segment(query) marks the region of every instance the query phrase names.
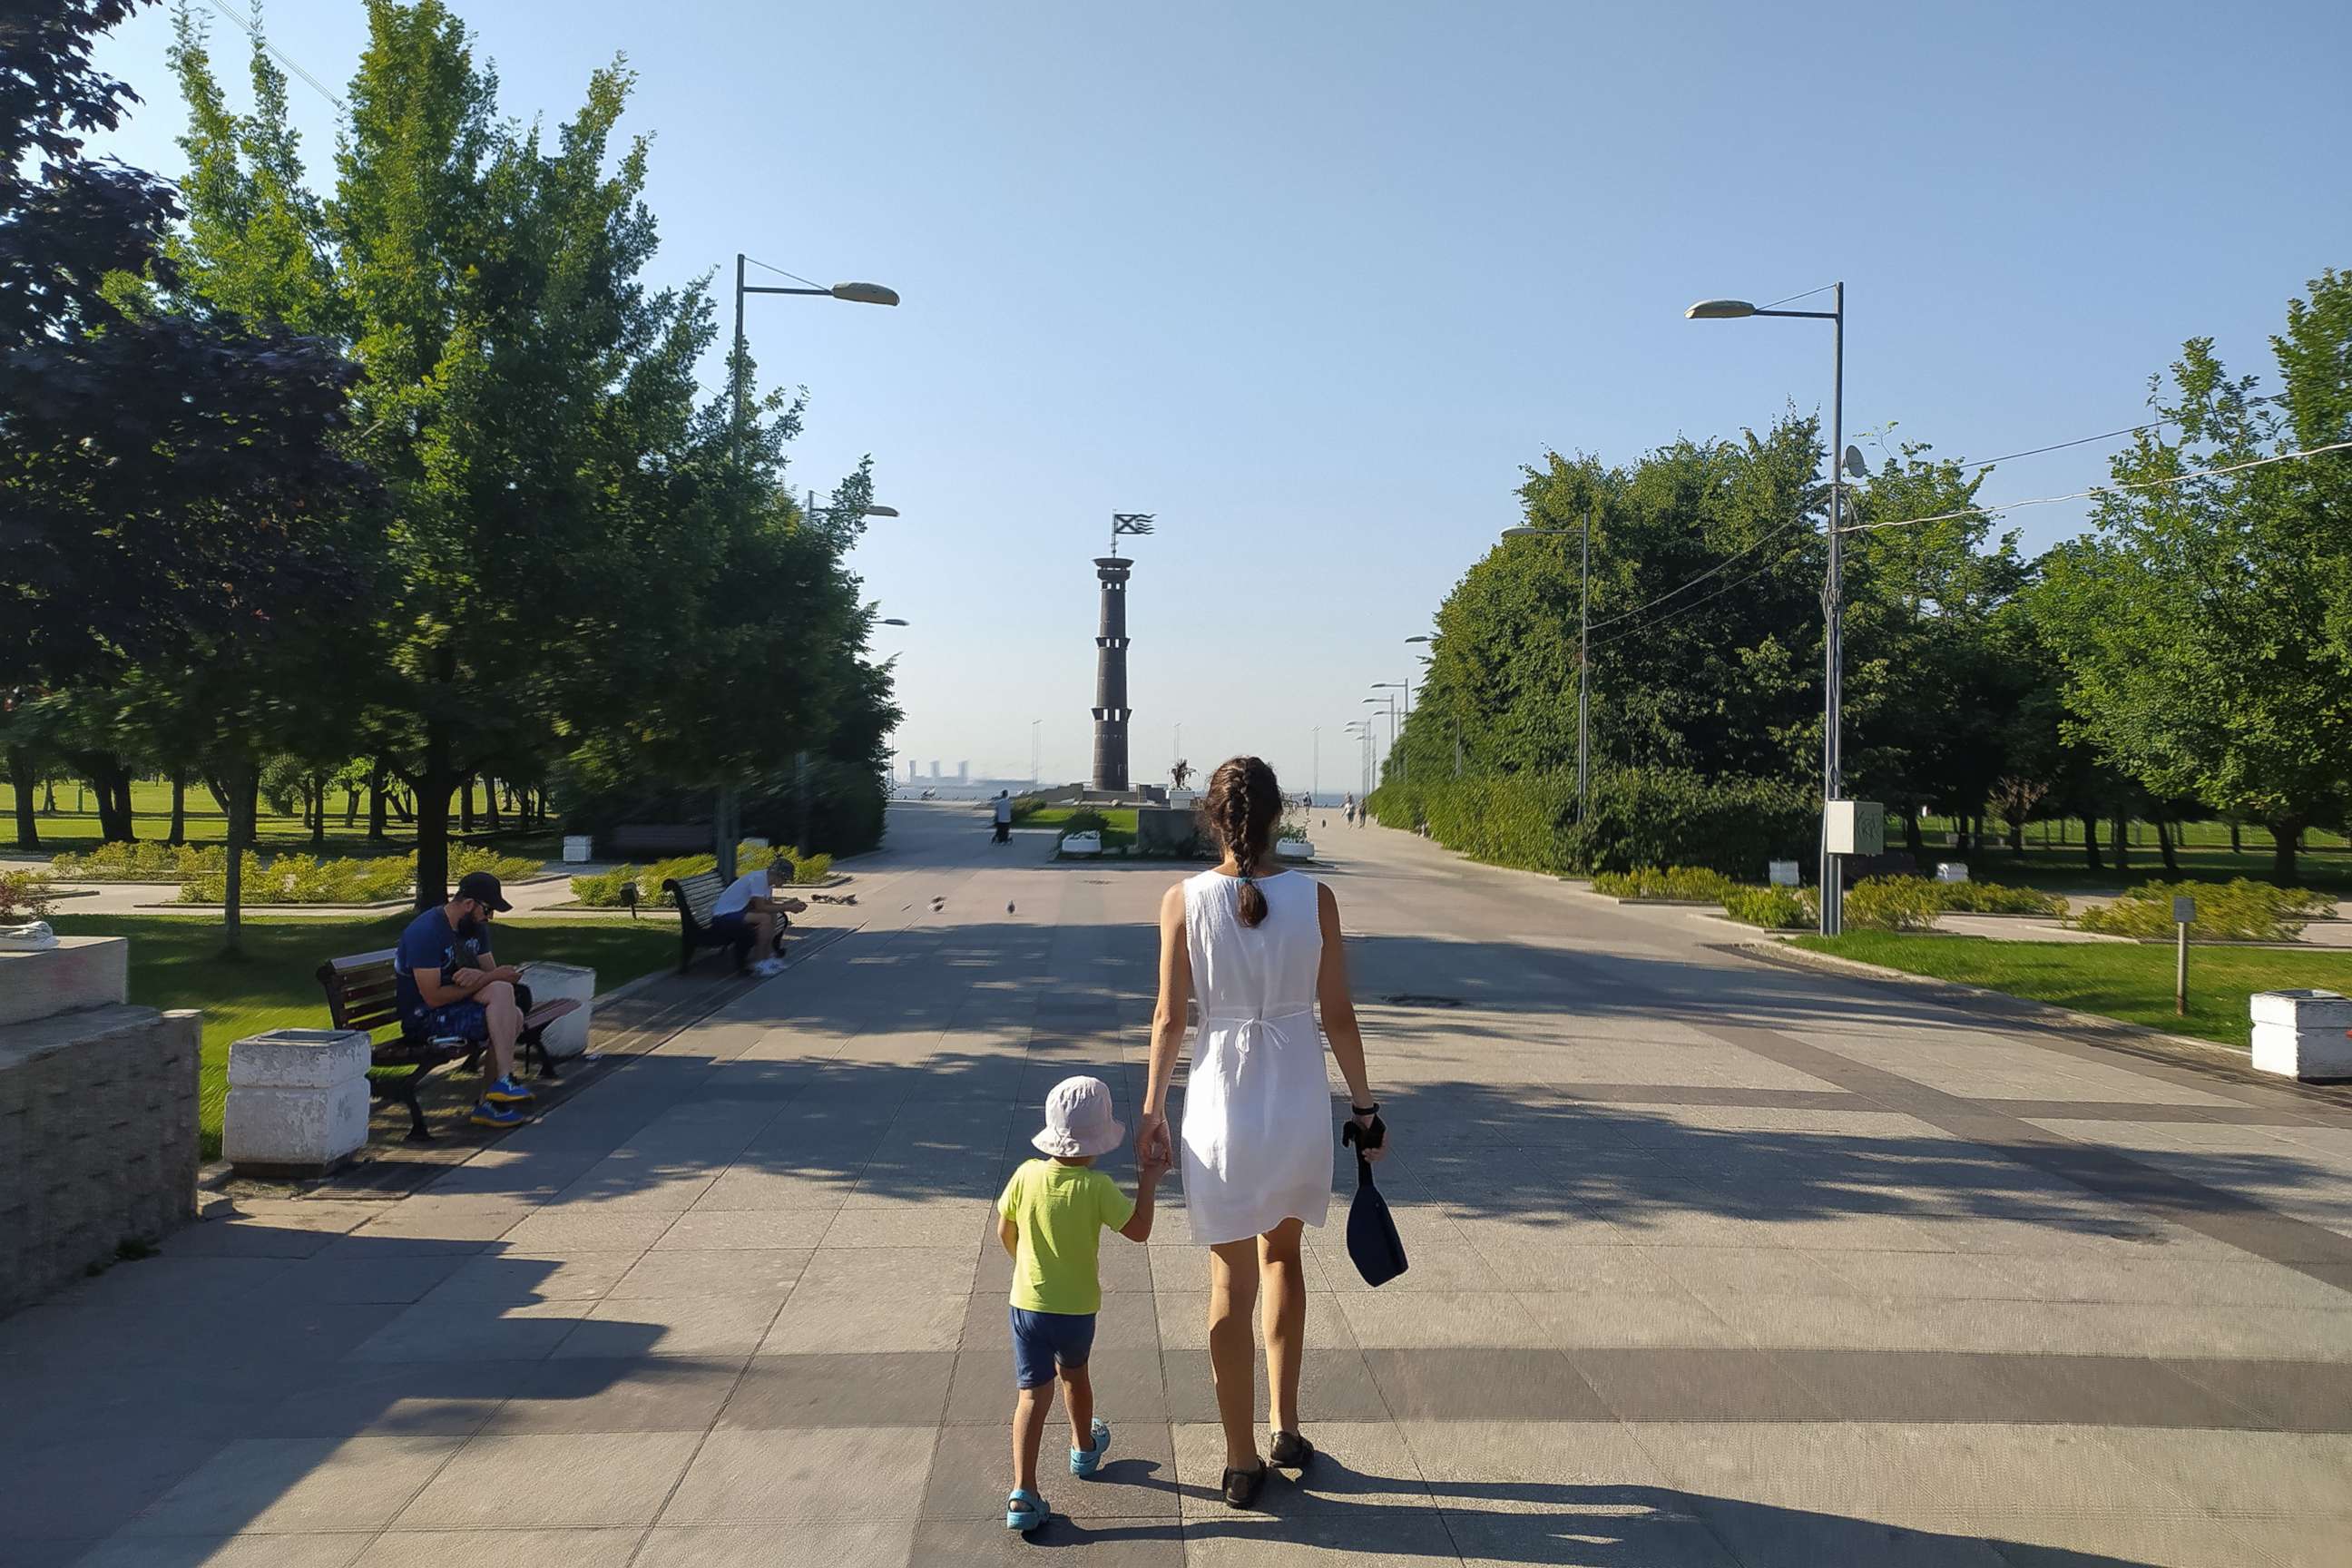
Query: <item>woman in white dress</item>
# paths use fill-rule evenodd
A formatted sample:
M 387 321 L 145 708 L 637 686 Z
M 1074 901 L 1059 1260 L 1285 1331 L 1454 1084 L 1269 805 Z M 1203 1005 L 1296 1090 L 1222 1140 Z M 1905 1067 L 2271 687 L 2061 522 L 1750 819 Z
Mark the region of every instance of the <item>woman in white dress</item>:
M 1332 1188 L 1333 1115 L 1322 1040 L 1340 1070 L 1375 1161 L 1385 1152 L 1349 991 L 1336 902 L 1328 887 L 1276 861 L 1273 837 L 1283 805 L 1273 770 L 1254 756 L 1223 763 L 1210 779 L 1202 812 L 1224 849 L 1223 863 L 1170 889 L 1161 905 L 1160 979 L 1148 1088 L 1137 1131 L 1139 1150 L 1171 1141 L 1164 1110 L 1192 997 L 1199 997 L 1201 1022 L 1192 1047 L 1178 1162 L 1192 1239 L 1211 1247 L 1209 1339 L 1212 1370 L 1227 1452 L 1223 1489 L 1229 1505 L 1249 1507 L 1267 1472 L 1255 1443 L 1252 1312 L 1265 1279 L 1263 1321 L 1268 1366 L 1272 1463 L 1302 1467 L 1314 1450 L 1299 1431 L 1297 1405 L 1307 1300 L 1301 1262 L 1302 1226 L 1324 1224 Z

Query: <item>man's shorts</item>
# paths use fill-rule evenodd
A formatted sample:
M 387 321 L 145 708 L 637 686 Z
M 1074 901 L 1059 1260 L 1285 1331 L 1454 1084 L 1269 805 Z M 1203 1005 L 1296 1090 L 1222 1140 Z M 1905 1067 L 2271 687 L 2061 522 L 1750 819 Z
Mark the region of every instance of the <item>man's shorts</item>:
M 740 933 L 746 933 L 750 931 L 748 912 L 740 910 L 712 916 L 706 928 L 713 935 L 731 940 Z
M 409 1032 L 436 1037 L 456 1037 L 475 1042 L 485 1041 L 488 1038 L 485 1005 L 478 1001 L 467 1000 L 425 1010 Z
M 1057 1366 L 1066 1369 L 1083 1368 L 1087 1363 L 1095 1336 L 1097 1321 L 1096 1314 L 1063 1314 L 1034 1311 L 1014 1307 L 1009 1310 L 1017 1388 L 1033 1389 L 1054 1382 Z

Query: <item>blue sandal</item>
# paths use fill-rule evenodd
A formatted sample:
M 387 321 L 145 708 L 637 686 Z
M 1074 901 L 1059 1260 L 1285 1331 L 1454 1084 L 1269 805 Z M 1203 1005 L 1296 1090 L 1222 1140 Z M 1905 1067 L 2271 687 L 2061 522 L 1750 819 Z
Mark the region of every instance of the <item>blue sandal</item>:
M 1091 1449 L 1073 1448 L 1070 1453 L 1070 1469 L 1074 1476 L 1082 1479 L 1091 1479 L 1097 1473 L 1110 1443 L 1111 1434 L 1108 1424 L 1097 1416 L 1091 1422 Z
M 1050 1515 L 1049 1506 L 1040 1493 L 1016 1489 L 1008 1495 L 1005 1524 L 1009 1529 L 1024 1534 L 1044 1527 Z

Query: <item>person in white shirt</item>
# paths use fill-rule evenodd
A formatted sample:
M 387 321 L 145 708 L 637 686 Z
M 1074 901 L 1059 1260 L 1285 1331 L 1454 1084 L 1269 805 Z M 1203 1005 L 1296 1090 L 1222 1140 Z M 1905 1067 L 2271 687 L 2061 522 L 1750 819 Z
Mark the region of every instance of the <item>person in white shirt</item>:
M 774 952 L 774 939 L 782 915 L 803 911 L 808 906 L 801 900 L 779 895 L 777 890 L 792 884 L 795 868 L 788 858 L 780 855 L 766 867 L 741 874 L 716 900 L 709 927 L 713 932 L 730 936 L 748 926 L 753 934 L 753 948 L 761 956 L 752 972 L 765 977 L 782 972 L 784 963 Z
M 992 804 L 994 829 L 992 841 L 996 843 L 1009 843 L 1009 829 L 1013 820 L 1013 807 L 1007 792 L 1001 791 Z

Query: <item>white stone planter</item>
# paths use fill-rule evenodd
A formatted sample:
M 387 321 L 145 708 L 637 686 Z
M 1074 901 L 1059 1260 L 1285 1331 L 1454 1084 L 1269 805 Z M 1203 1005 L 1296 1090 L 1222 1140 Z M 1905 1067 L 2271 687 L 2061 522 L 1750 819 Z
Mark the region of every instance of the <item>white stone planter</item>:
M 1791 860 L 1774 860 L 1768 863 L 1768 885 L 1778 887 L 1796 887 L 1800 884 L 1801 873 L 1799 862 Z
M 2252 1058 L 2255 1068 L 2306 1080 L 2352 1078 L 2352 1040 L 2346 1032 L 2352 1029 L 2352 998 L 2319 989 L 2254 993 L 2249 1005 L 2252 1022 Z
M 321 1173 L 339 1165 L 366 1143 L 369 1109 L 370 1037 L 360 1031 L 294 1028 L 275 1030 L 232 1043 L 223 1130 L 223 1155 L 241 1171 L 274 1174 Z
M 577 1010 L 548 1026 L 541 1037 L 549 1058 L 559 1061 L 579 1057 L 588 1049 L 596 976 L 593 968 L 541 961 L 520 965 L 523 984 L 529 987 L 534 1006 L 562 999 L 575 1000 L 581 1005 Z
M 1936 871 L 1936 880 L 1942 883 L 1963 884 L 1969 882 L 1969 871 L 1967 863 L 1952 862 L 1938 862 Z
M 0 952 L 0 1027 L 63 1013 L 123 1004 L 127 995 L 127 940 L 120 937 L 65 936 L 42 948 Z
M 1059 842 L 1060 852 L 1066 855 L 1079 857 L 1098 857 L 1103 849 L 1101 836 L 1098 832 L 1066 833 Z
M 562 840 L 562 859 L 564 864 L 586 864 L 592 859 L 593 838 L 588 836 L 566 836 Z
M 1313 847 L 1310 841 L 1293 839 L 1277 840 L 1276 847 L 1276 858 L 1286 860 L 1311 860 L 1313 857 Z

